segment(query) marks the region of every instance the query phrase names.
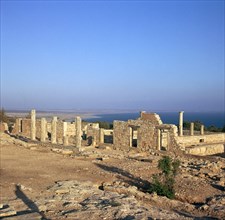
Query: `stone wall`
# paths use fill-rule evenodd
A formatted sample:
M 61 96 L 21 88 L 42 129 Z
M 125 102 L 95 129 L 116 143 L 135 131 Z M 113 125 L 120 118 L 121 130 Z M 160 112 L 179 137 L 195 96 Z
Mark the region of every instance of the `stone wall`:
M 21 124 L 21 131 L 20 135 L 30 138 L 31 134 L 31 119 L 22 119 Z
M 182 147 L 193 146 L 191 145 L 207 144 L 214 143 L 225 142 L 225 133 L 216 133 L 214 134 L 201 135 L 189 136 L 177 136 L 176 139 L 177 143 Z
M 150 149 L 156 149 L 157 141 L 157 135 L 156 131 L 155 126 L 153 126 L 150 120 L 146 120 L 145 122 L 144 120 L 138 129 L 137 132 L 137 147 L 143 151 L 148 151 Z
M 86 125 L 86 134 L 88 145 L 94 144 L 99 145 L 100 132 L 99 125 L 95 123 L 94 124 L 90 123 L 91 124 Z M 95 143 L 92 142 L 94 141 Z
M 223 144 L 213 144 L 209 145 L 199 146 L 186 148 L 185 152 L 188 154 L 198 155 L 203 156 L 210 155 L 221 154 L 225 153 L 225 145 Z
M 63 121 L 58 120 L 57 122 L 57 126 L 56 133 L 57 143 L 62 144 L 63 144 L 63 138 L 64 134 L 63 129 Z
M 114 131 L 113 134 L 113 140 L 114 148 L 121 149 L 129 149 L 130 143 L 130 133 L 129 124 L 128 122 L 120 121 L 114 121 L 113 124 Z
M 151 148 L 156 148 L 156 142 L 157 144 L 155 127 L 150 120 L 145 120 L 140 119 L 136 120 L 128 120 L 127 122 L 121 121 L 114 121 L 113 128 L 114 126 L 113 139 L 114 147 L 118 149 L 122 149 L 127 150 L 131 148 L 132 147 L 136 147 L 143 151 L 147 151 Z M 134 146 L 133 142 L 137 137 L 137 146 Z
M 162 124 L 162 122 L 159 115 L 155 113 L 151 113 L 141 112 L 141 119 L 143 120 L 147 120 L 152 122 L 150 123 L 154 125 L 158 125 Z
M 67 136 L 75 136 L 76 134 L 76 129 L 75 122 L 67 122 L 67 133 L 66 131 Z
M 36 119 L 36 136 L 40 141 L 41 135 L 41 120 L 40 119 Z
M 8 128 L 8 127 L 7 123 L 1 122 L 0 123 L 0 131 L 3 132 L 10 130 Z

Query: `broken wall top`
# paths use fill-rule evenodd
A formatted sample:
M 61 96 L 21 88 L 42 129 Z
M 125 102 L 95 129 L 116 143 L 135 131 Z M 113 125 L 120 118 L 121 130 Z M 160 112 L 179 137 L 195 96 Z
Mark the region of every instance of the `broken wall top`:
M 163 124 L 161 119 L 159 115 L 155 113 L 150 113 L 142 112 L 141 114 L 141 118 L 139 119 L 143 120 L 147 120 L 151 121 L 151 123 L 155 125 L 159 125 Z

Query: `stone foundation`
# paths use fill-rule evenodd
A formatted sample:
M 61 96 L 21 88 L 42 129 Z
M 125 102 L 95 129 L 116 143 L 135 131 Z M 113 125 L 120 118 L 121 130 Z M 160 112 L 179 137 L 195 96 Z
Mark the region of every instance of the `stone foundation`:
M 223 144 L 214 144 L 210 145 L 206 145 L 202 146 L 190 147 L 186 148 L 185 153 L 194 155 L 198 155 L 203 156 L 210 155 L 223 154 L 225 151 L 225 145 Z

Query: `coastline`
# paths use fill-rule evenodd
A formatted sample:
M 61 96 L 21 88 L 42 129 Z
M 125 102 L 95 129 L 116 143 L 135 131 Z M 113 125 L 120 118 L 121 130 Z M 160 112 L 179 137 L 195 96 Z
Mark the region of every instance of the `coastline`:
M 36 117 L 40 119 L 42 117 L 47 119 L 47 121 L 50 121 L 54 115 L 59 118 L 57 119 L 63 120 L 69 122 L 74 121 L 77 116 L 81 117 L 84 120 L 90 122 L 101 121 L 105 121 L 111 123 L 115 120 L 126 121 L 132 119 L 137 119 L 141 114 L 137 111 L 117 111 L 113 110 L 109 111 L 83 111 L 79 110 L 75 111 L 70 110 L 68 111 L 56 111 L 58 110 L 50 111 L 40 111 L 36 110 Z M 205 126 L 209 126 L 213 125 L 219 127 L 223 127 L 225 124 L 225 112 L 185 112 L 184 115 L 184 121 L 190 121 L 188 122 L 198 121 L 202 122 Z M 155 112 L 160 115 L 161 120 L 166 124 L 178 124 L 178 120 L 179 114 L 178 112 L 169 112 L 163 111 L 165 112 Z M 31 113 L 28 111 L 8 111 L 6 114 L 9 116 L 19 118 L 19 117 L 23 118 L 29 115 Z

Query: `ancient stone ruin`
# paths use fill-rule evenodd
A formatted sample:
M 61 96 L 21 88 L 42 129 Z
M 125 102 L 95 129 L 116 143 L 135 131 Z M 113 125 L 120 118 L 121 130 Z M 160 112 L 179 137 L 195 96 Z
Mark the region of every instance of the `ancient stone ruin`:
M 29 118 L 17 118 L 12 131 L 12 134 L 30 139 L 33 141 L 40 141 L 44 143 L 48 143 L 68 146 L 69 145 L 74 147 L 79 150 L 87 146 L 98 147 L 104 144 L 110 144 L 113 149 L 118 149 L 128 151 L 133 148 L 137 148 L 141 151 L 162 151 L 183 152 L 196 155 L 211 155 L 224 153 L 225 133 L 204 133 L 204 126 L 201 126 L 200 132 L 194 131 L 194 123 L 191 123 L 190 130 L 189 132 L 183 130 L 183 121 L 184 113 L 183 111 L 179 113 L 179 126 L 172 124 L 164 124 L 158 114 L 153 113 L 141 112 L 139 118 L 135 120 L 121 121 L 113 121 L 113 130 L 110 130 L 99 128 L 99 124 L 83 122 L 79 116 L 75 118 L 74 122 L 67 122 L 60 120 L 54 116 L 51 121 L 47 121 L 44 117 L 40 119 L 36 118 L 36 111 L 32 110 Z

